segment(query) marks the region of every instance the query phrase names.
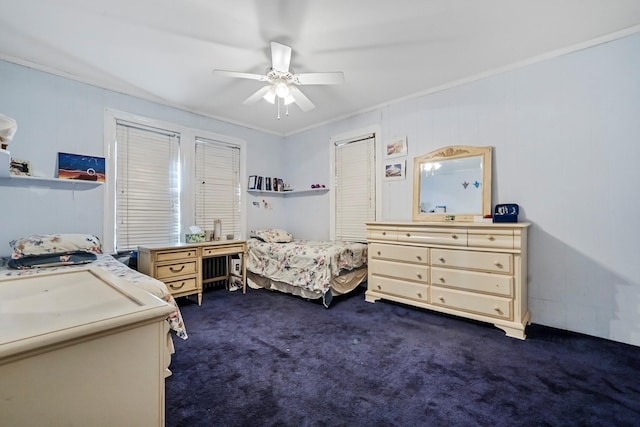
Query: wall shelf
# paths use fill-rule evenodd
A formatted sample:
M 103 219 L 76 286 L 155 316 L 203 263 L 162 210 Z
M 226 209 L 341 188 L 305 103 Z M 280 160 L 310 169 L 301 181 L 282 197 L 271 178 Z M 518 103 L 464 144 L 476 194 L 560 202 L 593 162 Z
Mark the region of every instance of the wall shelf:
M 299 195 L 305 194 L 309 195 L 314 194 L 322 194 L 327 192 L 330 190 L 327 188 L 317 188 L 315 189 L 302 190 L 280 191 L 276 191 L 254 190 L 247 190 L 249 194 L 259 195 L 276 196 Z
M 5 150 L 0 150 L 0 186 L 25 187 L 56 188 L 59 189 L 85 190 L 97 187 L 104 184 L 102 182 L 92 181 L 51 178 L 15 175 L 11 175 L 9 166 L 10 162 L 10 153 Z
M 0 177 L 0 185 L 4 186 L 21 187 L 34 187 L 60 189 L 85 190 L 97 187 L 103 185 L 103 182 L 65 179 L 40 177 L 12 175 L 7 177 Z

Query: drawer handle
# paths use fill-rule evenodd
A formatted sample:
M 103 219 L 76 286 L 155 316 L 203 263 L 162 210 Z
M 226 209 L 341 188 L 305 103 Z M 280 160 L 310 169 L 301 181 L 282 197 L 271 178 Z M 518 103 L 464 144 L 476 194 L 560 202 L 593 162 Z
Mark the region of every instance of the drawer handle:
M 489 241 L 495 241 L 495 237 L 491 235 L 488 235 L 487 237 Z
M 383 231 L 382 234 L 384 236 L 386 236 L 386 232 Z
M 411 237 L 411 234 L 410 233 L 406 233 L 406 237 Z
M 378 290 L 381 290 L 382 289 L 380 285 L 377 285 Z
M 503 268 L 503 266 L 499 261 L 495 261 L 494 264 L 495 266 L 499 268 Z
M 381 255 L 381 251 L 377 251 L 377 255 L 380 256 Z
M 440 278 L 439 276 L 439 280 L 441 283 L 445 283 L 445 278 L 441 276 Z
M 180 286 L 176 286 L 173 284 L 170 285 L 170 288 L 173 289 L 181 289 L 185 284 L 184 280 L 183 282 L 181 282 Z
M 191 251 L 190 253 L 189 251 L 187 254 L 188 257 L 191 257 L 192 255 Z
M 439 299 L 443 304 L 445 301 L 446 300 L 442 297 L 439 297 Z
M 441 263 L 445 263 L 447 261 L 442 257 L 440 257 L 439 260 Z
M 458 238 L 458 236 L 454 234 L 453 236 L 452 234 L 452 238 L 455 240 L 459 239 Z
M 418 298 L 422 299 L 422 294 L 421 293 L 417 293 Z
M 498 314 L 502 314 L 502 310 L 498 307 L 494 307 L 494 309 Z
M 183 270 L 184 270 L 185 266 L 184 264 L 182 265 L 181 265 L 180 269 L 174 269 L 174 267 L 172 266 L 169 267 L 170 271 L 175 273 L 180 272 Z
M 417 260 L 422 261 L 422 257 L 418 255 L 416 256 Z
M 417 278 L 422 279 L 422 275 L 420 273 L 416 273 Z

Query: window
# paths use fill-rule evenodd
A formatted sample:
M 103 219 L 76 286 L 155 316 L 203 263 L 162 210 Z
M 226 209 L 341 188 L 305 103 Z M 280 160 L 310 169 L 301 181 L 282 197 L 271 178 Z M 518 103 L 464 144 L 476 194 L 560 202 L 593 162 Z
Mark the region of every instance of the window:
M 140 245 L 168 244 L 180 242 L 180 173 L 179 134 L 123 121 L 116 121 L 115 164 L 115 247 L 116 251 L 136 249 Z
M 334 197 L 332 209 L 333 220 L 332 233 L 332 238 L 338 240 L 366 241 L 366 221 L 375 221 L 377 208 L 376 161 L 376 138 L 374 132 L 355 137 L 343 138 L 332 138 L 332 146 L 334 173 L 333 178 Z
M 240 156 L 240 147 L 236 145 L 214 140 L 197 137 L 195 141 L 195 224 L 202 229 L 214 230 L 214 220 L 221 220 L 222 236 L 232 234 L 239 239 L 241 232 L 240 222 L 241 218 Z
M 105 143 L 106 169 L 103 249 L 105 253 L 135 249 L 139 246 L 164 245 L 182 242 L 190 226 L 197 225 L 202 229 L 213 230 L 213 219 L 220 219 L 222 224 L 222 237 L 232 234 L 237 238 L 244 236 L 246 218 L 241 189 L 246 165 L 246 141 L 111 109 L 105 109 Z

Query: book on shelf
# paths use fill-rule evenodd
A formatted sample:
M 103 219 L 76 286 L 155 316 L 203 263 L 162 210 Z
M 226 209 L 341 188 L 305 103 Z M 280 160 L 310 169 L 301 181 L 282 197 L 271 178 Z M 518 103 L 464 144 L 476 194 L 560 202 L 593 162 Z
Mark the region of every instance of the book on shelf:
M 248 184 L 248 188 L 249 190 L 253 190 L 256 189 L 257 180 L 257 176 L 256 175 L 253 175 L 249 176 Z

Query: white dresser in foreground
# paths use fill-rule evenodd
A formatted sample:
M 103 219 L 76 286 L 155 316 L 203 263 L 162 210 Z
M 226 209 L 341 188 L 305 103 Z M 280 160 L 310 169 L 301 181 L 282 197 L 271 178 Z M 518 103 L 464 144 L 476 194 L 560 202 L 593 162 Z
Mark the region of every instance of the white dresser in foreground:
M 167 329 L 166 317 L 174 310 L 171 306 L 103 269 L 93 268 L 66 272 L 0 279 L 0 426 L 164 426 L 164 378 Z
M 527 223 L 401 222 L 367 222 L 368 238 L 368 288 L 365 295 L 368 302 L 384 299 L 491 323 L 503 330 L 511 337 L 525 339 L 525 328 L 530 321 L 527 290 Z

